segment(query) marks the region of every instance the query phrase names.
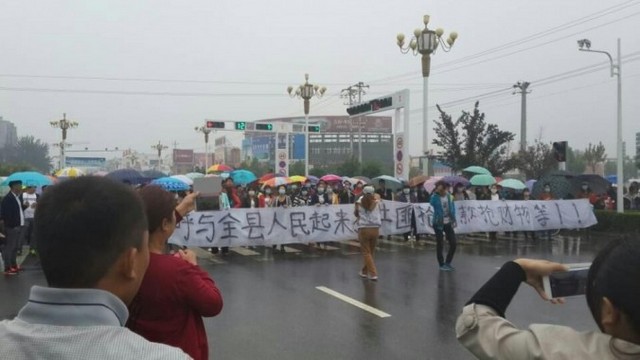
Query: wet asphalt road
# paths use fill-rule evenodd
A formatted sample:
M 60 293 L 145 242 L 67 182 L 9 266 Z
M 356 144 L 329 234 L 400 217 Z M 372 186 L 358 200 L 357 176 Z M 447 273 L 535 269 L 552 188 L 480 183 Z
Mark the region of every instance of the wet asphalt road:
M 287 254 L 272 254 L 270 249 L 237 249 L 224 257 L 199 251 L 199 262 L 214 278 L 224 297 L 224 309 L 218 317 L 205 319 L 213 359 L 469 359 L 473 358 L 457 342 L 454 331 L 455 321 L 462 307 L 479 287 L 506 261 L 519 257 L 542 258 L 565 263 L 589 262 L 606 241 L 581 233 L 559 236 L 550 241 L 500 238 L 497 242 L 489 242 L 484 238 L 461 238 L 453 264 L 457 270 L 453 272 L 439 272 L 435 256 L 435 246 L 431 241 L 417 245 L 406 243 L 400 238 L 380 241 L 376 262 L 380 278 L 377 283 L 358 277 L 361 261 L 356 242 L 333 244 L 327 250 L 298 246 L 290 247 Z M 564 324 L 580 330 L 596 329 L 583 297 L 570 298 L 565 305 L 553 305 L 543 302 L 533 290 L 523 285 L 507 312 L 507 318 L 522 328 L 533 322 Z M 26 271 L 18 276 L 0 279 L 0 319 L 12 318 L 25 302 L 31 284 L 44 285 L 44 278 L 34 258 L 25 260 Z M 320 285 L 391 315 L 387 317 L 380 317 L 317 289 Z

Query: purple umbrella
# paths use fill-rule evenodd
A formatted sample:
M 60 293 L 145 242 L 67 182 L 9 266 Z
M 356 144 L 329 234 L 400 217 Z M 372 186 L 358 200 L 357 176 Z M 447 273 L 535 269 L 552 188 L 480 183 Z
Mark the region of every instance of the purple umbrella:
M 319 180 L 319 178 L 315 176 L 311 175 L 309 175 L 308 177 L 307 175 L 307 179 L 313 184 L 316 184 Z
M 470 184 L 469 180 L 461 176 L 446 176 L 442 178 L 442 180 L 452 186 L 453 186 L 459 183 L 466 187 Z
M 526 180 L 525 184 L 529 190 L 531 192 L 533 188 L 534 184 L 538 181 L 535 179 L 531 179 L 527 181 Z

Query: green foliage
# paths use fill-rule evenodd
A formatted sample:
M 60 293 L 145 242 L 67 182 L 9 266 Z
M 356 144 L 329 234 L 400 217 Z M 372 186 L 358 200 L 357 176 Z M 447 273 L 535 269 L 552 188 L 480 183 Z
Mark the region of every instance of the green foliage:
M 49 156 L 49 148 L 48 144 L 44 143 L 40 139 L 36 139 L 32 136 L 24 136 L 19 138 L 17 144 L 14 146 L 2 148 L 0 152 L 2 154 L 0 159 L 5 166 L 12 166 L 27 170 L 35 170 L 44 173 L 49 173 L 51 169 L 51 159 Z
M 341 176 L 347 176 L 351 177 L 360 175 L 361 169 L 361 165 L 357 157 L 352 156 L 346 160 L 341 164 L 336 167 L 336 173 Z
M 295 162 L 290 164 L 289 169 L 289 175 L 292 176 L 297 175 L 304 176 L 305 174 L 305 166 L 304 161 L 297 161 Z
M 635 165 L 634 161 L 631 157 L 627 156 L 624 161 L 623 168 L 623 179 L 626 181 L 632 178 L 636 178 L 638 175 L 638 171 Z M 605 175 L 613 175 L 617 173 L 617 161 L 606 161 L 604 165 L 604 171 Z
M 264 175 L 270 172 L 271 172 L 271 170 L 268 164 L 259 162 L 256 158 L 254 158 L 250 161 L 244 161 L 240 164 L 240 168 L 251 171 L 252 172 L 259 178 Z
M 600 142 L 596 145 L 589 143 L 584 152 L 584 159 L 588 169 L 591 173 L 595 173 L 595 168 L 597 164 L 606 161 L 606 151 L 604 145 Z
M 454 122 L 451 116 L 437 106 L 441 119 L 436 121 L 435 137 L 432 143 L 444 149 L 439 155 L 439 159 L 455 171 L 459 171 L 467 166 L 476 165 L 485 167 L 495 175 L 500 175 L 516 167 L 518 160 L 514 157 L 508 157 L 508 143 L 516 137 L 513 133 L 500 130 L 496 124 L 487 124 L 485 120 L 485 114 L 479 111 L 479 102 L 476 102 L 472 112 L 462 111 L 461 116 Z
M 584 157 L 584 152 L 579 150 L 574 150 L 570 147 L 567 147 L 567 160 L 566 165 L 568 171 L 573 173 L 580 174 L 584 173 L 586 167 L 586 163 Z
M 557 168 L 557 161 L 555 160 L 551 144 L 540 142 L 542 141 L 536 139 L 533 146 L 528 146 L 525 151 L 520 151 L 517 156 L 518 169 L 524 172 L 526 179 L 537 179 Z
M 13 173 L 18 172 L 34 170 L 32 168 L 26 165 L 18 165 L 4 164 L 0 164 L 0 175 L 7 176 Z
M 591 229 L 595 231 L 599 231 L 611 233 L 631 233 L 640 234 L 640 212 L 636 211 L 626 211 L 625 213 L 619 214 L 617 212 L 609 210 L 596 210 L 595 214 L 599 224 L 594 225 Z
M 361 175 L 369 178 L 373 178 L 379 176 L 384 175 L 383 168 L 381 164 L 379 162 L 375 161 L 368 161 L 363 163 L 361 171 Z

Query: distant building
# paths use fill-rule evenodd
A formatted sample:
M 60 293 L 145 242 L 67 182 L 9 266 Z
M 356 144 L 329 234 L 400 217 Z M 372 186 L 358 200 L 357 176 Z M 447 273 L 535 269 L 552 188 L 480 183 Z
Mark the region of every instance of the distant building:
M 191 149 L 173 149 L 173 154 L 172 158 L 173 162 L 172 164 L 171 171 L 174 174 L 185 174 L 193 171 L 194 167 L 194 151 Z
M 309 157 L 310 167 L 322 167 L 340 164 L 351 156 L 358 157 L 358 144 L 361 133 L 362 143 L 362 156 L 363 162 L 374 161 L 382 164 L 385 168 L 392 169 L 394 160 L 392 125 L 392 118 L 388 116 L 362 116 L 360 133 L 358 129 L 359 119 L 346 116 L 310 116 L 309 121 L 310 125 L 320 125 L 320 132 L 309 132 L 309 144 L 310 152 Z M 247 159 L 255 157 L 262 161 L 268 161 L 274 164 L 275 150 L 275 134 L 248 131 L 244 134 L 246 138 L 243 144 L 244 158 Z M 296 133 L 289 137 L 289 159 L 295 161 L 304 159 L 304 133 Z M 299 124 L 304 124 L 304 117 L 289 117 L 258 120 L 255 123 L 276 123 L 281 122 Z
M 0 116 L 0 149 L 7 147 L 15 146 L 18 140 L 17 133 L 17 128 L 12 122 L 5 120 Z
M 214 142 L 215 148 L 215 164 L 224 164 L 228 165 L 232 167 L 236 167 L 243 161 L 241 152 L 242 153 L 241 149 L 233 145 L 229 139 L 225 136 L 221 136 L 223 137 L 216 138 Z

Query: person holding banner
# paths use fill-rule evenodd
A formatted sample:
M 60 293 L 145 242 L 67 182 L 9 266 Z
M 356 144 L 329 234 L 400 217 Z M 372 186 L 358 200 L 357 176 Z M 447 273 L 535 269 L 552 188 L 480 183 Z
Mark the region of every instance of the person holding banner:
M 208 359 L 209 347 L 202 317 L 213 317 L 221 312 L 223 304 L 222 296 L 214 281 L 209 274 L 198 266 L 195 253 L 189 250 L 180 250 L 174 255 L 165 254 L 166 244 L 176 227 L 175 200 L 173 194 L 155 185 L 149 185 L 138 191 L 145 207 L 149 236 L 149 265 L 136 296 L 129 307 L 130 316 L 127 325 L 129 329 L 150 341 L 178 347 L 195 359 L 200 360 Z M 188 196 L 179 206 L 188 207 L 186 213 L 194 208 L 195 196 Z
M 437 181 L 434 192 L 431 197 L 430 203 L 433 209 L 433 217 L 432 222 L 436 237 L 437 247 L 436 252 L 440 271 L 451 271 L 456 270 L 451 265 L 456 249 L 456 236 L 454 230 L 456 226 L 456 215 L 455 206 L 452 195 L 447 190 L 447 184 L 443 181 Z M 449 249 L 445 260 L 443 256 L 443 246 L 444 234 L 449 244 Z
M 326 192 L 325 191 L 327 185 L 325 181 L 324 183 L 322 180 L 318 182 L 317 189 L 316 193 L 311 196 L 310 206 L 311 205 L 326 205 L 330 204 L 330 200 Z
M 277 207 L 288 208 L 292 207 L 292 202 L 290 197 L 287 193 L 286 186 L 281 184 L 278 188 L 278 194 L 275 198 L 273 207 Z M 283 243 L 280 246 L 280 252 L 285 253 L 286 251 Z M 277 247 L 277 245 L 273 245 L 272 248 L 275 250 Z
M 358 229 L 358 237 L 361 247 L 364 263 L 363 267 L 359 273 L 360 277 L 369 279 L 374 281 L 378 281 L 378 275 L 374 260 L 374 256 L 379 230 L 382 225 L 381 215 L 379 206 L 380 198 L 378 194 L 375 194 L 375 189 L 371 186 L 366 186 L 363 190 L 364 195 L 356 202 L 355 207 L 354 214 L 356 218 L 356 225 Z
M 265 185 L 263 189 L 263 193 L 259 193 L 259 206 L 260 208 L 269 207 L 273 207 L 274 203 L 275 203 L 273 194 L 272 193 L 272 187 L 269 185 Z

